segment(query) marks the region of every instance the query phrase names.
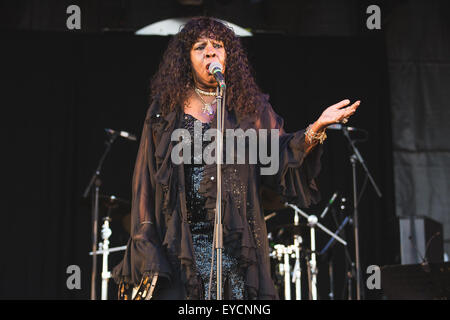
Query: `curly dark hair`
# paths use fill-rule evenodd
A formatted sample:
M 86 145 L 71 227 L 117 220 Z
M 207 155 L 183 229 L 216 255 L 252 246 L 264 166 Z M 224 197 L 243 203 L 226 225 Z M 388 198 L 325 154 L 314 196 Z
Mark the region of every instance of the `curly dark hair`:
M 239 116 L 257 112 L 258 107 L 265 97 L 257 85 L 251 73 L 247 57 L 240 40 L 230 28 L 214 18 L 206 17 L 197 17 L 191 19 L 171 40 L 164 54 L 158 70 L 151 81 L 151 101 L 157 100 L 161 107 L 161 112 L 166 115 L 178 106 L 183 108 L 190 91 L 194 87 L 193 78 L 193 72 L 190 57 L 190 52 L 195 42 L 204 37 L 222 41 L 226 52 L 226 60 L 225 77 L 227 82 L 226 95 L 226 101 L 227 109 L 236 111 Z

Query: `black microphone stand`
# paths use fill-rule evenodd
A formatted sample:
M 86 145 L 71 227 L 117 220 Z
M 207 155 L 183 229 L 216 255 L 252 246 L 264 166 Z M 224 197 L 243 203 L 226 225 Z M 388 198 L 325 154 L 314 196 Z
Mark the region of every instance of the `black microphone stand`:
M 91 179 L 83 194 L 83 198 L 87 198 L 88 194 L 91 189 L 93 194 L 92 201 L 92 247 L 93 259 L 91 279 L 91 300 L 96 300 L 96 284 L 97 262 L 97 241 L 99 206 L 99 194 L 101 183 L 100 175 L 103 163 L 112 146 L 112 145 L 119 134 L 119 132 L 114 132 L 116 133 L 110 135 L 109 139 L 105 141 L 106 147 L 104 152 Z M 91 188 L 95 184 L 95 189 Z
M 361 155 L 354 142 L 350 137 L 349 133 L 346 127 L 342 127 L 342 131 L 344 135 L 347 139 L 353 153 L 350 157 L 350 161 L 352 166 L 353 188 L 353 199 L 354 215 L 353 220 L 354 226 L 355 248 L 356 277 L 357 278 L 356 295 L 357 300 L 361 300 L 362 289 L 361 286 L 361 269 L 359 251 L 359 236 L 358 213 L 357 184 L 356 181 L 356 160 L 360 163 L 373 186 L 378 196 L 383 197 L 380 191 L 368 169 Z

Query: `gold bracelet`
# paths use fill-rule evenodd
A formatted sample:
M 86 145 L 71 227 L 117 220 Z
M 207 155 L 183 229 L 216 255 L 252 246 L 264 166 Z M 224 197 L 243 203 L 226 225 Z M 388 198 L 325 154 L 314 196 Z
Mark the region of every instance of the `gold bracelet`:
M 319 141 L 321 145 L 323 143 L 327 137 L 325 130 L 319 133 L 315 133 L 312 129 L 312 125 L 310 124 L 307 128 L 305 132 L 305 135 L 309 141 L 310 144 L 314 143 L 313 142 L 313 140 Z

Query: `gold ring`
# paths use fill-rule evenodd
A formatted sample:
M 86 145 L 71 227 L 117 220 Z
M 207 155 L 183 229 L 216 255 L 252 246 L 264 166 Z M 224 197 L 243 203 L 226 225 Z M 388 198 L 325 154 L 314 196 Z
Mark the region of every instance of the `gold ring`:
M 348 122 L 348 119 L 347 118 L 343 118 L 341 121 L 342 124 L 344 124 Z

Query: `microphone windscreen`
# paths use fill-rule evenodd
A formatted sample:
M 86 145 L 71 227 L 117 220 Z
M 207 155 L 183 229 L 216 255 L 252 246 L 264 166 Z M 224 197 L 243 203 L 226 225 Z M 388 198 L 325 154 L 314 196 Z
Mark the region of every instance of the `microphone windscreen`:
M 218 71 L 222 72 L 223 68 L 221 64 L 218 62 L 212 62 L 209 66 L 209 71 L 210 73 L 214 73 Z

